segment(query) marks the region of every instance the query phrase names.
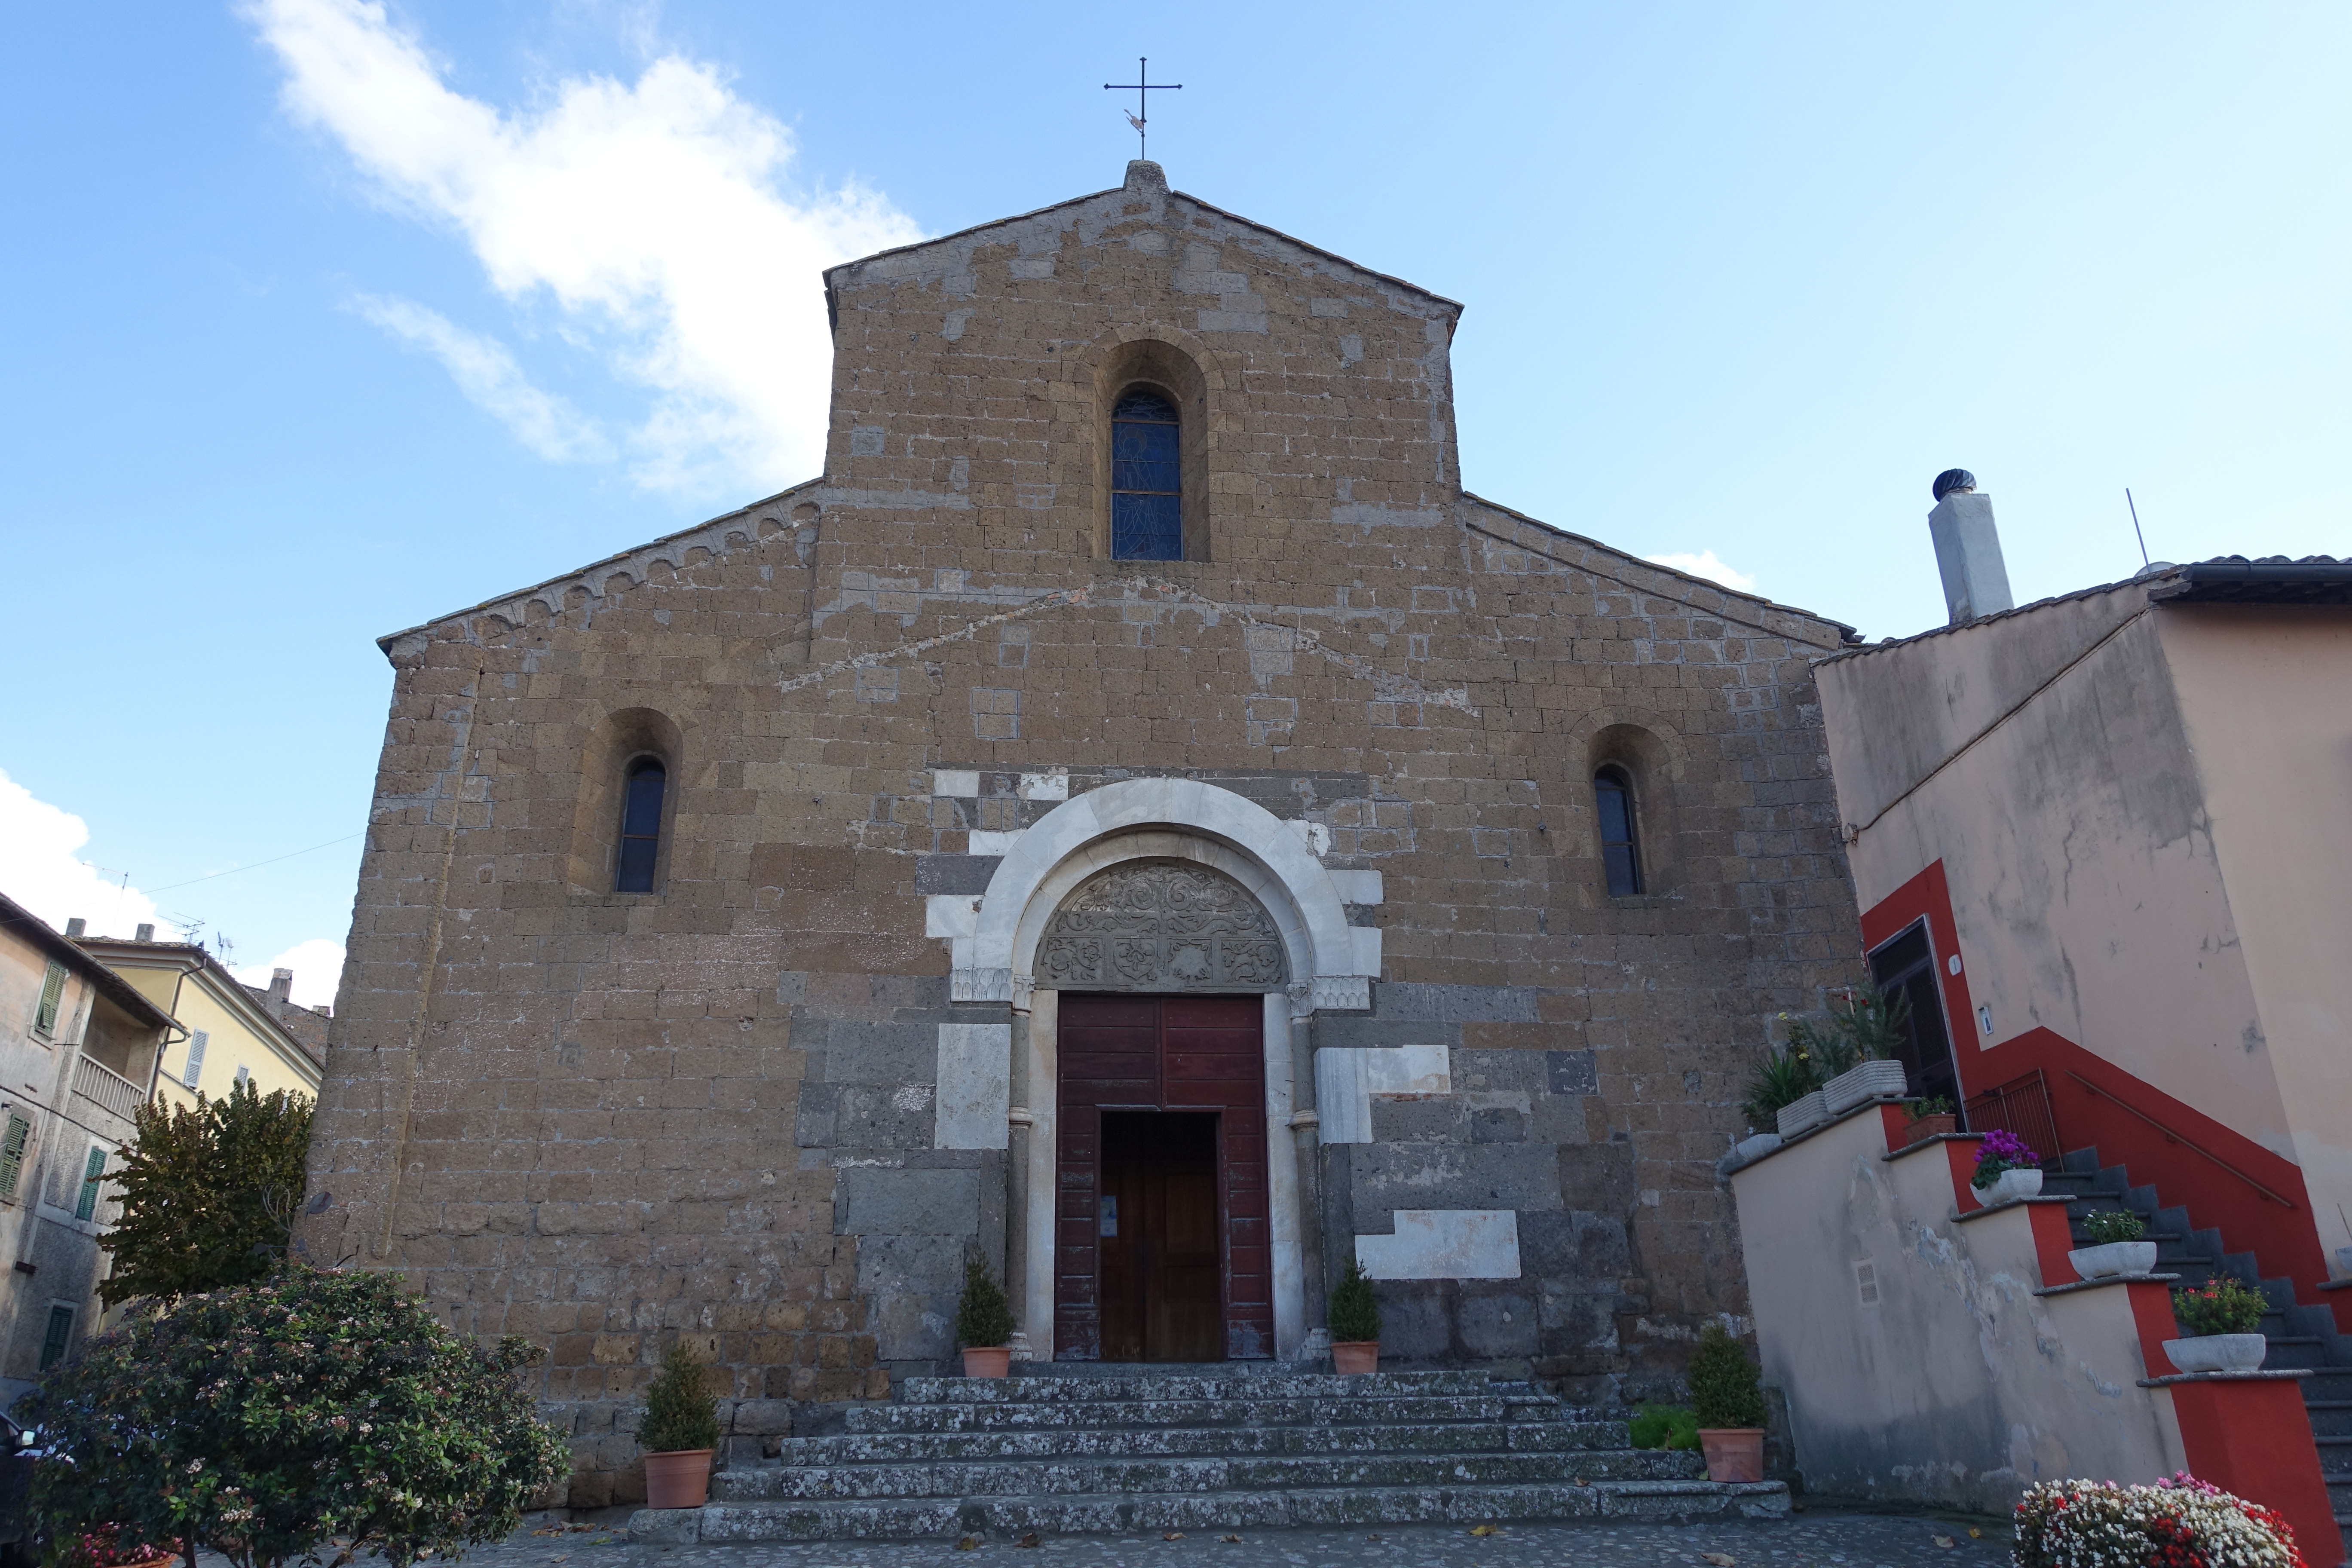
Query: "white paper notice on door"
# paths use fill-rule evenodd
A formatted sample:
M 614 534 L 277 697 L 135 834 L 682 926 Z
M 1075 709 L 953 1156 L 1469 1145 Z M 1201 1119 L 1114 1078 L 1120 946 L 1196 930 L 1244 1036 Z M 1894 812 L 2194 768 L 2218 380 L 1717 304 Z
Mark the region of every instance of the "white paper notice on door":
M 1103 1237 L 1115 1237 L 1118 1235 L 1118 1199 L 1115 1194 L 1103 1194 L 1098 1199 L 1099 1236 Z

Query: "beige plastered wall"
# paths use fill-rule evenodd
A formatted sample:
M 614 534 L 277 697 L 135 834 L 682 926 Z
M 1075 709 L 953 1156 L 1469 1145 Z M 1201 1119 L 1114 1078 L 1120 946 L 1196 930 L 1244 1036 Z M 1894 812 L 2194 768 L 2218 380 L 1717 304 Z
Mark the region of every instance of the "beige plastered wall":
M 2148 1482 L 2185 1467 L 2169 1394 L 2137 1386 L 2147 1374 L 2125 1289 L 2108 1288 L 2038 1298 L 2042 1279 L 2024 1205 L 1957 1222 L 1950 1164 L 1939 1146 L 1889 1161 L 1882 1116 L 1872 1107 L 1732 1174 L 1764 1381 L 1786 1396 L 1797 1463 L 1807 1491 L 1891 1500 L 1918 1500 L 1985 1512 L 2006 1511 L 2027 1485 L 2073 1475 Z
M 1856 835 L 1848 852 L 1864 911 L 1940 858 L 1945 868 L 1971 1003 L 1990 1010 L 1990 1033 L 1975 1018 L 1954 1044 L 1965 1055 L 2045 1026 L 2292 1161 L 2300 1157 L 2242 942 L 2240 912 L 2251 894 L 2226 877 L 2192 747 L 2167 656 L 2167 626 L 2180 611 L 2148 606 L 2142 587 L 2127 586 L 1816 667 L 1842 818 Z
M 2204 794 L 2211 840 L 2228 884 L 2265 1054 L 2275 1076 L 2284 1121 L 2283 1153 L 2302 1167 L 2322 1244 L 2332 1250 L 2352 1241 L 2352 612 L 2327 606 L 2179 605 L 2163 607 L 2156 617 Z

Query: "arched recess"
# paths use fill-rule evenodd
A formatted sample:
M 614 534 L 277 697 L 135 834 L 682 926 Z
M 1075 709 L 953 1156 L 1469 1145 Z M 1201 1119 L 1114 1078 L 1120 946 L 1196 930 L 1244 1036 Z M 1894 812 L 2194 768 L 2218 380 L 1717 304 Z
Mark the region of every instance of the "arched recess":
M 1159 391 L 1177 406 L 1180 423 L 1183 560 L 1211 560 L 1213 546 L 1209 433 L 1216 394 L 1223 390 L 1223 378 L 1199 342 L 1171 328 L 1125 329 L 1099 340 L 1082 354 L 1078 365 L 1090 375 L 1089 431 L 1093 488 L 1090 514 L 1094 555 L 1100 560 L 1111 557 L 1111 415 L 1118 397 L 1139 384 Z
M 1033 995 L 1036 944 L 1062 898 L 1088 877 L 1123 860 L 1150 857 L 1192 859 L 1230 875 L 1258 899 L 1284 937 L 1294 1015 L 1302 1016 L 1318 1007 L 1362 1009 L 1370 1005 L 1369 984 L 1379 971 L 1379 931 L 1349 926 L 1342 900 L 1330 877 L 1292 826 L 1238 794 L 1199 781 L 1157 778 L 1121 781 L 1067 800 L 1022 834 L 992 876 L 977 914 L 974 934 L 953 971 L 951 994 L 961 1002 L 1005 1001 L 1025 1013 Z
M 1565 790 L 1578 815 L 1578 856 L 1594 868 L 1591 884 L 1606 891 L 1600 874 L 1601 851 L 1593 779 L 1601 768 L 1612 766 L 1622 771 L 1633 785 L 1645 896 L 1675 892 L 1681 880 L 1682 785 L 1688 763 L 1685 738 L 1662 716 L 1643 710 L 1611 709 L 1591 713 L 1567 736 L 1559 752 L 1574 767 Z
M 657 893 L 665 885 L 671 869 L 675 822 L 682 792 L 683 736 L 676 721 L 655 709 L 625 708 L 605 715 L 593 726 L 580 754 L 580 775 L 565 877 L 574 896 L 612 895 L 618 847 L 623 789 L 630 763 L 640 756 L 659 759 L 667 773 L 654 887 Z

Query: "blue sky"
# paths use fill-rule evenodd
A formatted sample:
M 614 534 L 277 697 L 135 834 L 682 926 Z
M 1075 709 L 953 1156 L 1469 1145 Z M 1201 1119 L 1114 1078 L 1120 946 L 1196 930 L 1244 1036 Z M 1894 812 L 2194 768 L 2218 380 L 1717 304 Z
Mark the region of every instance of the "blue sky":
M 1155 153 L 1179 188 L 1467 303 L 1454 353 L 1465 475 L 1480 494 L 1643 553 L 1708 553 L 1767 594 L 1889 636 L 1942 619 L 1924 520 L 1932 474 L 1963 464 L 1993 497 L 2020 601 L 2125 575 L 2139 563 L 2121 492 L 2132 486 L 2156 556 L 2346 552 L 2347 318 L 2349 11 L 2339 5 L 1533 6 L 606 4 L 593 0 L 274 0 L 251 7 L 178 1 L 0 13 L 0 142 L 10 214 L 0 440 L 16 593 L 0 647 L 20 703 L 0 747 L 0 890 L 118 930 L 151 909 L 233 937 L 240 965 L 298 952 L 298 993 L 323 984 L 344 933 L 390 679 L 373 638 L 724 510 L 813 473 L 825 382 L 818 267 L 899 238 L 951 230 L 1115 184 L 1135 142 L 1104 83 L 1152 57 Z

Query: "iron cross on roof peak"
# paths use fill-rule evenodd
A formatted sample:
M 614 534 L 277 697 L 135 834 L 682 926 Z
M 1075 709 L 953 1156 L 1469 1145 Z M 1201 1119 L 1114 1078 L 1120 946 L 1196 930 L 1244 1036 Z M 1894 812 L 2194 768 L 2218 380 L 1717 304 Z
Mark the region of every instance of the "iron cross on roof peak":
M 1137 112 L 1126 115 L 1140 139 L 1139 156 L 1148 160 L 1148 109 L 1147 95 L 1150 90 L 1181 90 L 1182 84 L 1150 84 L 1148 80 L 1148 58 L 1139 57 L 1139 81 L 1135 84 L 1104 84 L 1105 90 L 1137 90 L 1139 95 L 1139 108 Z

